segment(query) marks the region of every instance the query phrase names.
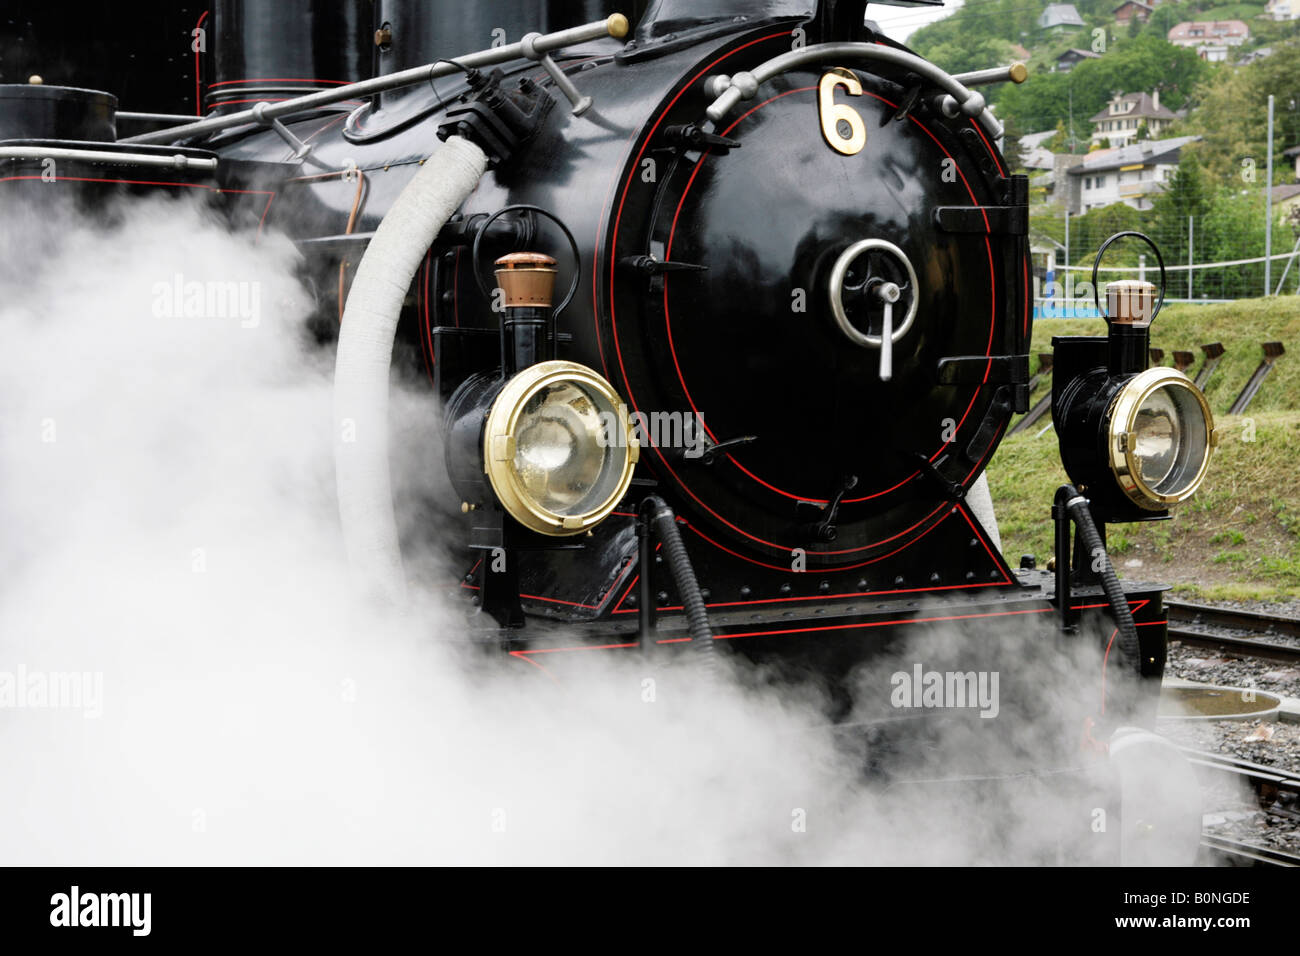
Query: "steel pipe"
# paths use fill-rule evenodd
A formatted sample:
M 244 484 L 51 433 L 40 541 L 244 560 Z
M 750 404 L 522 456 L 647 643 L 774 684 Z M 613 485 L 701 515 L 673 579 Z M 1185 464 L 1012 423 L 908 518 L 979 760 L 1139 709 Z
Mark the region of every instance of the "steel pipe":
M 252 109 L 205 119 L 172 128 L 141 134 L 122 140 L 131 143 L 166 143 L 253 123 L 269 124 L 273 120 L 404 86 L 425 82 L 460 71 L 460 67 L 441 61 L 279 102 L 258 104 Z M 627 34 L 628 20 L 621 14 L 614 14 L 607 19 L 532 38 L 528 46 L 535 54 L 545 54 L 574 44 L 607 37 L 621 38 Z M 524 42 L 519 42 L 455 57 L 457 61 L 467 67 L 480 68 L 527 57 Z
M 0 159 L 60 159 L 110 163 L 118 165 L 156 167 L 180 170 L 195 169 L 211 171 L 217 168 L 218 162 L 217 158 L 190 157 L 180 154 L 171 155 L 115 152 L 103 150 L 51 147 L 20 146 L 16 147 L 0 147 Z
M 765 62 L 751 71 L 740 72 L 727 79 L 712 77 L 706 79 L 704 88 L 711 96 L 721 90 L 707 110 L 707 117 L 717 123 L 741 101 L 753 98 L 762 84 L 787 71 L 811 63 L 840 58 L 862 58 L 887 63 L 910 71 L 931 82 L 952 97 L 962 112 L 978 120 L 994 140 L 1003 134 L 1002 126 L 988 109 L 983 95 L 971 90 L 956 78 L 932 63 L 908 52 L 872 43 L 849 42 L 817 44 L 788 52 Z

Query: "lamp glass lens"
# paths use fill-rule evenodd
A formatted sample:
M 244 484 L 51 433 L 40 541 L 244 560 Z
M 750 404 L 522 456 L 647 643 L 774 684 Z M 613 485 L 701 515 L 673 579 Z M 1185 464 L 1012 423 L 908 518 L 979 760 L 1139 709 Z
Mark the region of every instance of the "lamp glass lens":
M 1138 408 L 1132 430 L 1135 435 L 1134 456 L 1138 462 L 1141 482 L 1157 494 L 1176 496 L 1189 492 L 1200 473 L 1208 452 L 1209 427 L 1199 401 L 1189 387 L 1180 385 L 1165 385 L 1152 392 Z
M 1154 488 L 1168 476 L 1175 464 L 1180 440 L 1181 424 L 1177 409 L 1166 388 L 1152 394 L 1139 408 L 1134 425 L 1136 437 L 1135 454 L 1141 464 L 1141 478 L 1147 485 Z
M 608 440 L 607 430 L 614 417 L 608 402 L 576 382 L 560 381 L 544 387 L 529 399 L 519 416 L 515 430 L 515 454 L 513 465 L 523 491 L 540 507 L 554 514 L 565 516 L 585 514 L 601 507 L 617 485 L 627 450 Z

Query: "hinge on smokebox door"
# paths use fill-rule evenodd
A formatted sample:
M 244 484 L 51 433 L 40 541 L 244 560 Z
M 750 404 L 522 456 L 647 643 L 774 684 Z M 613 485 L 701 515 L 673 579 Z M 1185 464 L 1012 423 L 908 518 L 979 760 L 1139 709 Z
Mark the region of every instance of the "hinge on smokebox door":
M 948 356 L 940 359 L 936 371 L 937 384 L 943 386 L 980 385 L 996 385 L 997 389 L 984 419 L 963 452 L 964 456 L 973 464 L 981 460 L 1011 414 L 1026 412 L 1029 406 L 1029 354 L 993 356 Z

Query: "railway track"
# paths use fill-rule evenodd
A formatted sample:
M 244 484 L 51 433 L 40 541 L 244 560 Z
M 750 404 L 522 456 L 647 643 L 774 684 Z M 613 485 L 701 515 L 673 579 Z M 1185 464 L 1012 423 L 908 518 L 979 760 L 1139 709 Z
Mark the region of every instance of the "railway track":
M 1300 867 L 1300 857 L 1286 852 L 1210 835 L 1203 835 L 1201 843 L 1204 853 L 1214 862 L 1232 866 L 1265 866 Z
M 1254 763 L 1231 755 L 1198 750 L 1182 747 L 1183 755 L 1195 766 L 1205 768 L 1217 773 L 1232 774 L 1250 784 L 1261 797 L 1285 793 L 1300 795 L 1300 773 L 1280 768 Z
M 1246 782 L 1254 789 L 1259 806 L 1267 813 L 1283 821 L 1292 820 L 1298 815 L 1281 807 L 1283 793 L 1300 798 L 1300 773 L 1250 762 L 1230 755 L 1201 751 L 1185 747 L 1180 749 L 1193 766 L 1217 774 L 1224 774 Z M 1277 848 L 1262 846 L 1204 832 L 1201 841 L 1204 853 L 1210 861 L 1224 865 L 1300 867 L 1300 856 Z
M 1166 601 L 1169 620 L 1169 638 L 1189 645 L 1222 650 L 1245 656 L 1272 660 L 1300 665 L 1300 619 L 1283 617 L 1245 610 Z

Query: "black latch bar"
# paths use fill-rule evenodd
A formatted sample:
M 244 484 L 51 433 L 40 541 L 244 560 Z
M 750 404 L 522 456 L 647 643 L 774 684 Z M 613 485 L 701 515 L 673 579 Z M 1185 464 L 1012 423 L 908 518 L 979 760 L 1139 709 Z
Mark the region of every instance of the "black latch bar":
M 978 356 L 948 356 L 940 359 L 937 368 L 937 381 L 939 385 L 1002 384 L 1027 384 L 1029 380 L 1029 354 Z
M 942 231 L 959 234 L 1010 235 L 1028 235 L 1028 207 L 1021 205 L 1007 206 L 947 206 L 935 208 L 935 219 L 937 227 Z

